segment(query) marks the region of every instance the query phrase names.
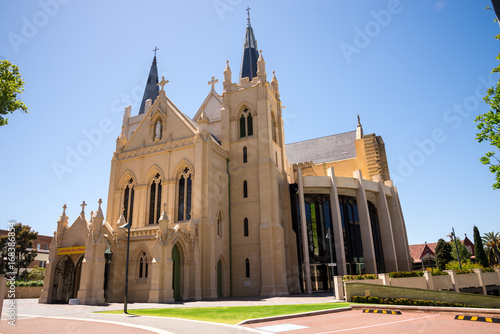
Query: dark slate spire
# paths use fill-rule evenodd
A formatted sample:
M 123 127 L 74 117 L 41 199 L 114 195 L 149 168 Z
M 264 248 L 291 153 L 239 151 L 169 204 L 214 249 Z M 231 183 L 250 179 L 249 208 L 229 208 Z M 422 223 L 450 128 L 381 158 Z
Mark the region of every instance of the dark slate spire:
M 145 89 L 142 101 L 139 112 L 139 114 L 143 114 L 145 111 L 145 100 L 151 99 L 153 103 L 159 94 L 158 77 L 158 73 L 156 59 L 156 54 L 153 60 L 148 78 Z
M 244 44 L 240 74 L 240 78 L 248 77 L 251 82 L 252 78 L 257 76 L 257 62 L 259 55 L 257 44 L 250 22 L 250 18 L 249 13 L 250 8 L 247 8 L 248 16 L 247 21 L 247 25 Z

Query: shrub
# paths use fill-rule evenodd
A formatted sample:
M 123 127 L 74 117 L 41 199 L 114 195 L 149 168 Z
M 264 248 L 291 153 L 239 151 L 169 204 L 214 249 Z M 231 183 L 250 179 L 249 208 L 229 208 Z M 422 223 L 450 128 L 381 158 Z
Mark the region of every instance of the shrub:
M 362 275 L 345 275 L 343 276 L 343 280 L 359 280 L 374 279 L 378 279 L 378 276 L 374 274 L 364 274 Z
M 28 280 L 32 281 L 39 280 L 44 280 L 45 268 L 36 266 L 29 272 L 28 276 Z
M 484 268 L 479 264 L 477 263 L 473 263 L 469 260 L 465 260 L 467 261 L 462 261 L 462 269 L 480 269 Z M 446 266 L 446 269 L 451 270 L 459 270 L 460 268 L 458 261 L 451 261 L 453 262 L 449 262 Z
M 426 271 L 430 271 L 432 276 L 448 275 L 448 273 L 442 271 L 437 268 L 430 268 Z
M 442 301 L 422 300 L 417 299 L 397 298 L 384 298 L 369 296 L 352 296 L 352 302 L 357 303 L 383 304 L 396 305 L 428 306 L 453 307 L 473 307 L 477 308 L 482 306 L 471 305 L 458 303 L 451 303 Z
M 496 271 L 492 268 L 488 267 L 484 268 L 480 268 L 482 269 L 482 272 L 494 272 Z
M 392 278 L 396 278 L 413 277 L 421 277 L 423 276 L 423 272 L 421 271 L 416 271 L 408 272 L 401 271 L 397 272 L 390 272 L 389 275 Z

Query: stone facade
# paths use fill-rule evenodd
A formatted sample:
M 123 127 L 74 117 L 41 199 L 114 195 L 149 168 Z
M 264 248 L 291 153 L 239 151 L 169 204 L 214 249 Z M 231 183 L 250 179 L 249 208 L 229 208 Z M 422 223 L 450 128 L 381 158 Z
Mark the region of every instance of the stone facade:
M 406 231 L 397 193 L 390 180 L 382 138 L 373 135 L 363 136 L 360 123 L 352 145 L 356 150 L 356 157 L 350 162 L 329 160 L 326 165 L 309 162 L 310 176 L 302 176 L 299 161 L 294 165 L 287 161 L 282 108 L 276 75 L 268 82 L 263 54 L 258 55 L 253 30 L 248 21 L 244 53 L 259 56 L 242 59 L 250 74 L 233 81 L 228 61 L 224 73 L 222 96 L 213 87 L 192 119 L 183 114 L 167 96 L 164 87 L 167 81 L 148 80 L 146 91 L 152 91 L 151 85 L 161 86 L 157 98 L 143 101 L 145 111 L 134 117 L 130 106 L 125 108 L 122 131 L 117 140 L 112 161 L 106 215 L 105 219 L 100 206 L 87 221 L 84 210 L 70 228 L 64 211 L 59 221 L 51 246 L 44 289 L 40 301 L 44 303 L 65 302 L 71 298 L 79 298 L 82 305 L 124 301 L 127 251 L 127 235 L 130 239 L 128 285 L 128 301 L 171 302 L 177 300 L 214 299 L 229 296 L 280 296 L 310 290 L 303 278 L 305 256 L 301 255 L 302 240 L 293 223 L 294 205 L 304 206 L 304 193 L 326 193 L 331 201 L 332 230 L 337 257 L 336 262 L 340 272 L 347 273 L 343 242 L 339 195 L 353 195 L 362 203 L 373 202 L 377 207 L 386 268 L 407 270 L 409 262 Z M 361 271 L 377 272 L 370 217 L 367 205 L 359 205 L 363 237 L 362 242 L 366 250 Z M 301 209 L 302 227 L 308 224 L 305 211 Z M 303 195 L 298 200 L 297 183 Z M 64 256 L 64 250 L 77 252 Z M 156 55 L 151 72 L 156 68 Z M 368 175 L 372 180 L 363 179 L 362 175 Z

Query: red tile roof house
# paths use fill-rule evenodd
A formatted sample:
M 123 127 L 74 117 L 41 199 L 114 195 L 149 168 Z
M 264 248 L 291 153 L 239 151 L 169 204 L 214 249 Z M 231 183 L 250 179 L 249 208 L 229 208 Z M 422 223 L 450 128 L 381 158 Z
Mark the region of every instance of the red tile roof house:
M 435 268 L 436 266 L 435 248 L 438 243 L 426 243 L 424 244 L 409 245 L 410 254 L 413 261 L 413 270 L 422 270 L 426 268 L 431 268 L 429 267 Z

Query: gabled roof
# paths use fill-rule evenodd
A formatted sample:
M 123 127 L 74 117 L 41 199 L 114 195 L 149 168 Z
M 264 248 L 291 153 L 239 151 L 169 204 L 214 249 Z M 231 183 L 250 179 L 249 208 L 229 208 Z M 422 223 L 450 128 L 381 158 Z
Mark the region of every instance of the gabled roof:
M 311 161 L 316 164 L 354 158 L 356 157 L 355 141 L 356 139 L 356 130 L 344 133 L 288 144 L 286 146 L 286 155 L 289 162 L 294 163 L 306 162 Z
M 415 263 L 419 263 L 421 262 L 421 258 L 425 255 L 428 249 L 433 256 L 435 255 L 435 248 L 437 245 L 437 243 L 428 243 L 426 244 L 421 244 L 409 245 L 410 254 L 414 262 Z

